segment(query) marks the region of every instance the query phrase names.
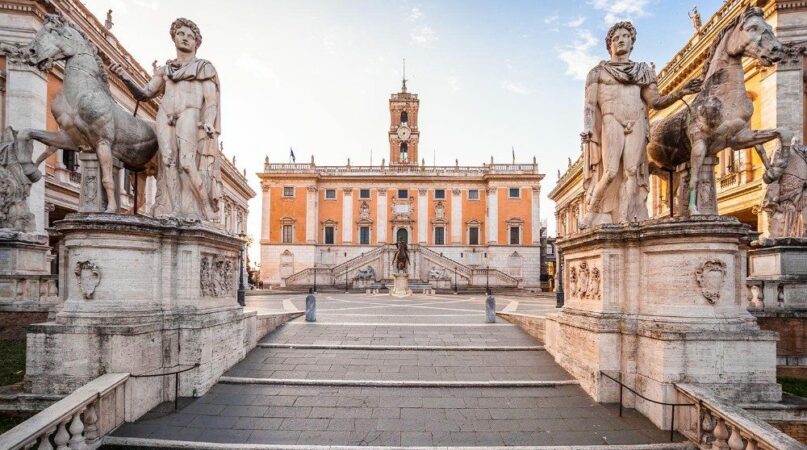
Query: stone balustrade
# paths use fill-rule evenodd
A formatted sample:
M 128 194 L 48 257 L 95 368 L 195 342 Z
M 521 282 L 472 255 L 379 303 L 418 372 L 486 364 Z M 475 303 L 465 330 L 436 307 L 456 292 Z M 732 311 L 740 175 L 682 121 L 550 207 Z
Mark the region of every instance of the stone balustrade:
M 77 389 L 73 393 L 0 436 L 0 448 L 10 450 L 35 448 L 39 450 L 96 449 L 103 443 L 103 437 L 124 422 L 125 402 L 125 386 L 130 374 L 105 374 Z
M 324 175 L 355 176 L 380 175 L 394 176 L 398 174 L 405 175 L 416 173 L 423 175 L 439 176 L 448 175 L 481 176 L 491 174 L 538 174 L 538 164 L 488 164 L 481 166 L 427 166 L 413 165 L 343 166 L 319 166 L 309 163 L 264 163 L 264 173 L 278 172 L 285 173 L 307 173 Z
M 683 408 L 677 430 L 704 450 L 793 450 L 805 448 L 802 444 L 745 410 L 721 399 L 707 388 L 689 384 L 675 384 L 680 400 L 697 404 L 695 408 Z

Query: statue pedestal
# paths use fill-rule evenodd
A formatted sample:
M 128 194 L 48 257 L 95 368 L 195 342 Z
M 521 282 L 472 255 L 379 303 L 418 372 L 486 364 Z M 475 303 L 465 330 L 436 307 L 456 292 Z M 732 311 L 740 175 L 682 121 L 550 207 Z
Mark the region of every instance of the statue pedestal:
M 548 316 L 546 322 L 546 346 L 557 362 L 578 379 L 582 386 L 597 402 L 618 402 L 620 386 L 602 375 L 601 370 L 616 379 L 619 375 L 625 384 L 650 399 L 675 403 L 677 396 L 674 383 L 684 382 L 700 384 L 715 390 L 719 395 L 746 403 L 761 401 L 779 401 L 782 390 L 776 382 L 776 333 L 761 330 L 747 310 L 745 287 L 747 228 L 732 217 L 698 216 L 686 219 L 656 219 L 637 224 L 607 225 L 593 228 L 559 241 L 558 245 L 564 257 L 563 279 L 566 302 L 560 312 Z M 644 401 L 626 392 L 625 403 L 636 408 L 661 428 L 670 427 L 670 408 Z
M 50 262 L 51 258 L 47 235 L 42 234 L 26 233 L 4 229 L 0 229 L 0 311 L 17 312 L 48 312 L 58 301 L 55 276 L 51 275 Z
M 80 152 L 79 157 L 81 169 L 81 183 L 79 205 L 79 212 L 85 213 L 102 212 L 106 209 L 108 202 L 107 196 L 102 184 L 100 164 L 96 153 L 92 152 Z M 116 201 L 120 202 L 120 184 L 119 175 L 122 164 L 119 160 L 114 159 L 112 172 Z
M 695 202 L 700 215 L 717 215 L 716 183 L 714 174 L 715 167 L 718 163 L 718 157 L 705 157 L 702 165 L 698 174 L 699 179 L 698 190 L 695 197 Z M 675 214 L 684 217 L 691 215 L 688 207 L 690 196 L 689 188 L 690 168 L 690 163 L 685 163 L 678 166 L 674 175 L 674 186 L 676 193 L 676 204 L 674 207 Z
M 807 238 L 768 238 L 752 244 L 752 248 L 748 251 L 749 261 L 749 275 L 747 281 L 751 296 L 749 307 L 750 312 L 757 317 L 761 328 L 778 332 L 780 337 L 777 347 L 777 363 L 779 367 L 780 375 L 804 376 L 807 372 L 807 355 L 802 344 L 803 332 L 807 318 Z
M 397 274 L 393 274 L 394 282 L 392 290 L 390 290 L 390 295 L 397 297 L 403 297 L 410 296 L 412 292 L 408 284 L 408 274 Z
M 249 343 L 255 340 L 255 312 L 245 313 L 236 300 L 239 258 L 242 241 L 203 224 L 108 214 L 72 214 L 55 226 L 63 236 L 60 246 L 60 296 L 64 304 L 54 321 L 29 326 L 27 339 L 26 390 L 36 394 L 66 394 L 104 373 L 120 372 L 140 375 L 175 372 L 198 364 L 198 368 L 179 374 L 179 396 L 198 396 L 204 394 L 228 368 L 244 357 Z M 126 397 L 132 409 L 126 413 L 136 418 L 161 402 L 173 399 L 175 376 L 134 378 Z

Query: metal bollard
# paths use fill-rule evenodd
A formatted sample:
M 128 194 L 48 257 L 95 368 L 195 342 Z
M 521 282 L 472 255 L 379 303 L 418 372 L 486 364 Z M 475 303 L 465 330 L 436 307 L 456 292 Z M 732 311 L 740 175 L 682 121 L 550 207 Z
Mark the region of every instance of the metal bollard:
M 313 293 L 313 289 L 309 289 L 309 294 L 306 298 L 305 307 L 305 320 L 308 322 L 316 322 L 316 298 Z
M 486 323 L 495 323 L 496 319 L 495 304 L 495 298 L 489 290 L 488 295 L 485 302 L 486 306 Z

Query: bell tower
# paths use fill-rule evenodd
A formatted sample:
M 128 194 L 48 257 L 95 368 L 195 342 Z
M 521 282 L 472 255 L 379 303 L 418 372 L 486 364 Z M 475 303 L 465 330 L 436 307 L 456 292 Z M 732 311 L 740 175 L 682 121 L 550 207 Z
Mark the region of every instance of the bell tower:
M 400 92 L 392 94 L 389 101 L 389 106 L 391 117 L 391 125 L 388 133 L 390 145 L 390 164 L 407 165 L 418 165 L 418 146 L 419 138 L 418 119 L 419 100 L 417 94 L 409 93 L 406 86 L 405 69 L 405 59 L 404 61 L 404 74 Z

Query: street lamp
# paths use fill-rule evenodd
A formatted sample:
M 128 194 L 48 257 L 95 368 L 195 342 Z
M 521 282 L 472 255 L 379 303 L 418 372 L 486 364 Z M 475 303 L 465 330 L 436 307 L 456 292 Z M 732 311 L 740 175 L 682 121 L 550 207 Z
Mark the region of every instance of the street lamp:
M 345 277 L 345 293 L 349 293 L 348 274 L 349 270 L 349 266 L 350 265 L 346 266 Z
M 454 293 L 456 294 L 458 293 L 457 278 L 457 266 L 455 266 L 454 269 Z
M 243 274 L 244 272 L 244 249 L 246 240 L 246 236 L 242 231 L 239 235 L 239 237 L 242 241 L 241 246 L 239 253 L 239 286 L 237 292 L 237 301 L 240 306 L 245 306 L 245 290 Z
M 485 267 L 486 275 L 486 293 L 490 294 L 489 281 L 489 265 Z

